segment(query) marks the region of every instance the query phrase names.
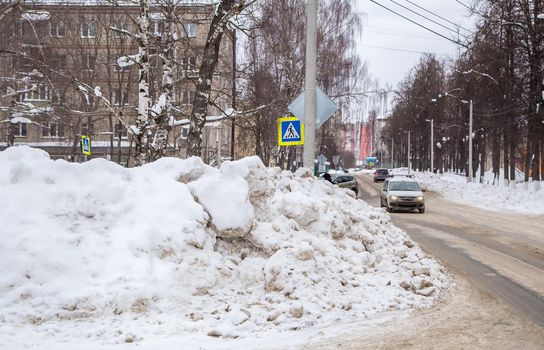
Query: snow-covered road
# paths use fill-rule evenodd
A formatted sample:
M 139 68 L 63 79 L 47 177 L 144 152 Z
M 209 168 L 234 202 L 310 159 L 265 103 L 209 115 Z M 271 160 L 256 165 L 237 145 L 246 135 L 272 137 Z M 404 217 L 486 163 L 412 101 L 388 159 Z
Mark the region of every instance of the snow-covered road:
M 404 229 L 428 252 L 436 256 L 462 280 L 466 279 L 473 295 L 485 294 L 485 298 L 475 298 L 490 304 L 489 300 L 494 300 L 496 304 L 505 304 L 505 312 L 499 312 L 496 306 L 484 306 L 487 317 L 492 316 L 487 322 L 501 323 L 506 314 L 512 330 L 510 336 L 504 340 L 504 332 L 497 326 L 497 331 L 506 343 L 513 345 L 520 345 L 524 348 L 542 348 L 544 344 L 544 337 L 532 337 L 534 330 L 544 335 L 544 229 L 544 215 L 525 215 L 487 210 L 452 202 L 432 192 L 426 192 L 427 212 L 423 215 L 415 213 L 392 213 L 394 224 Z M 382 184 L 375 184 L 369 175 L 358 175 L 362 187 L 361 198 L 374 206 L 379 207 L 379 191 Z M 482 338 L 480 323 L 468 316 L 462 319 L 470 326 L 465 328 L 465 337 Z M 451 333 L 435 332 L 435 337 L 442 338 L 451 337 Z M 493 348 L 490 344 L 478 343 L 476 347 Z

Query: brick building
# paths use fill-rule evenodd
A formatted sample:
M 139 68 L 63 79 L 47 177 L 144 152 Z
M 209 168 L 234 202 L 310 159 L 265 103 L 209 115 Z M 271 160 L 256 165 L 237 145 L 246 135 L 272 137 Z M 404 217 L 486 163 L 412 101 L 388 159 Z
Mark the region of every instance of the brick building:
M 112 113 L 112 108 L 116 109 L 127 124 L 132 124 L 137 114 L 138 92 L 138 65 L 120 66 L 117 59 L 138 53 L 137 43 L 131 34 L 136 32 L 136 19 L 140 9 L 132 2 L 117 2 L 116 6 L 105 0 L 67 1 L 49 0 L 26 2 L 3 18 L 0 23 L 0 46 L 9 52 L 0 53 L 0 150 L 6 147 L 11 136 L 15 144 L 26 144 L 46 150 L 52 157 L 78 161 L 82 159 L 79 149 L 80 135 L 89 135 L 92 141 L 93 157 L 107 157 L 126 165 L 134 148 L 131 135 Z M 208 1 L 177 1 L 175 12 L 175 75 L 174 92 L 175 106 L 174 119 L 186 119 L 190 114 L 195 93 L 194 83 L 215 6 Z M 232 36 L 229 32 L 223 39 L 219 60 L 213 84 L 211 115 L 217 115 L 231 106 L 233 60 Z M 164 44 L 165 15 L 162 6 L 152 6 L 149 11 L 151 20 L 150 94 L 153 102 L 161 93 L 162 65 L 158 55 Z M 217 149 L 223 154 L 230 154 L 230 121 L 209 123 L 204 132 L 204 159 L 216 159 Z M 188 129 L 175 125 L 169 132 L 167 154 L 184 157 L 186 150 L 185 141 Z M 78 81 L 99 88 L 103 99 L 79 87 Z M 112 104 L 109 109 L 105 100 Z

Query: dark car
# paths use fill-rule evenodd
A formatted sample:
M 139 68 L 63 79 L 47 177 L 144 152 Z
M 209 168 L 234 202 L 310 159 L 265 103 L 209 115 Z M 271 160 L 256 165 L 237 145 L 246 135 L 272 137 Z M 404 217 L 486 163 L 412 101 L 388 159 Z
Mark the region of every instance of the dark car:
M 346 175 L 339 175 L 335 177 L 334 177 L 332 181 L 332 183 L 337 185 L 341 188 L 346 188 L 352 190 L 355 194 L 356 198 L 359 192 L 359 188 L 358 183 L 354 176 Z
M 383 181 L 387 179 L 390 175 L 388 169 L 383 169 L 379 168 L 381 169 L 376 169 L 374 172 L 374 176 L 373 178 L 374 182 Z

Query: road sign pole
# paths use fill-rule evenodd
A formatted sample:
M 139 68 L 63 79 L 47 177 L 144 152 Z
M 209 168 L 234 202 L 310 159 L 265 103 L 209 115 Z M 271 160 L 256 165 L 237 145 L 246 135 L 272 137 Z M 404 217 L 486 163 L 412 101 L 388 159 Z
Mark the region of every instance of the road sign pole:
M 317 16 L 318 0 L 307 0 L 307 23 L 306 46 L 306 59 L 305 82 L 305 140 L 303 154 L 303 165 L 313 171 L 315 154 L 315 134 L 316 112 L 316 81 L 317 49 Z

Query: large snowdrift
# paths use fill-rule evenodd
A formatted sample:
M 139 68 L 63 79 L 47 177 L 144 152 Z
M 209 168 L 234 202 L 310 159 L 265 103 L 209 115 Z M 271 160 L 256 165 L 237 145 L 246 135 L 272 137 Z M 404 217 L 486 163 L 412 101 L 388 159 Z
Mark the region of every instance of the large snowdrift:
M 99 158 L 80 164 L 51 160 L 46 152 L 26 147 L 14 147 L 0 153 L 0 330 L 0 348 L 54 344 L 77 348 L 86 343 L 105 346 L 128 342 L 142 345 L 165 339 L 192 339 L 195 346 L 206 339 L 243 338 L 363 319 L 386 311 L 431 306 L 442 294 L 449 282 L 441 267 L 419 249 L 405 233 L 391 224 L 389 215 L 354 198 L 352 194 L 300 172 L 296 174 L 265 168 L 257 157 L 224 163 L 220 169 L 211 168 L 195 157 L 185 160 L 166 158 L 140 168 L 127 169 Z

